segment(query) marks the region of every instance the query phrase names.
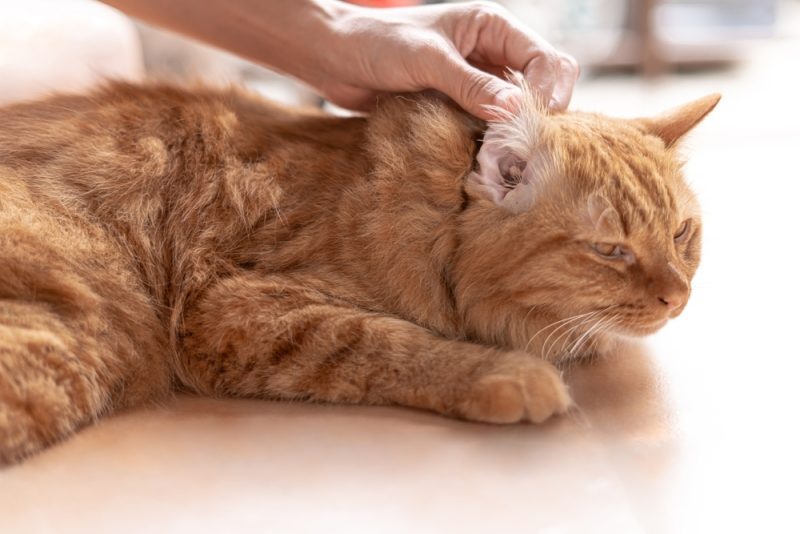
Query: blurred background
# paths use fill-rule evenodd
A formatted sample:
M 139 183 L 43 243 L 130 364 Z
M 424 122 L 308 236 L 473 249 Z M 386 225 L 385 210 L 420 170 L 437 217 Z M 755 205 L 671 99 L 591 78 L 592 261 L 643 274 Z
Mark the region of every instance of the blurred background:
M 546 37 L 555 46 L 572 54 L 582 66 L 584 82 L 611 73 L 625 73 L 650 79 L 667 73 L 732 68 L 747 62 L 754 44 L 783 36 L 778 18 L 779 10 L 778 0 L 499 0 L 504 5 L 529 27 Z M 316 96 L 301 85 L 225 53 L 141 24 L 137 24 L 142 43 L 145 69 L 150 76 L 200 79 L 213 83 L 243 82 L 273 98 L 289 103 L 318 103 Z M 405 0 L 360 0 L 353 3 L 370 6 L 403 6 L 441 2 Z M 797 21 L 795 5 L 782 6 L 780 22 Z
M 214 84 L 244 83 L 274 99 L 295 104 L 319 103 L 317 97 L 308 89 L 258 66 L 216 49 L 137 22 L 133 26 L 116 13 L 89 0 L 0 0 L 4 16 L 0 20 L 0 67 L 4 74 L 0 84 L 0 102 L 27 97 L 51 90 L 76 89 L 93 84 L 98 76 L 106 75 L 136 78 L 144 75 L 164 79 L 201 81 Z M 754 44 L 787 37 L 786 26 L 797 21 L 797 2 L 768 0 L 500 0 L 503 4 L 528 26 L 547 38 L 551 43 L 575 56 L 583 68 L 583 83 L 610 73 L 624 73 L 652 78 L 669 73 L 736 68 L 751 59 Z M 353 3 L 371 6 L 403 6 L 439 2 L 407 0 L 358 0 Z
M 704 212 L 704 251 L 689 305 L 682 316 L 654 336 L 608 360 L 568 370 L 567 380 L 580 411 L 539 428 L 525 425 L 502 428 L 468 424 L 410 410 L 203 399 L 181 396 L 161 407 L 116 416 L 18 467 L 0 472 L 0 532 L 420 532 L 673 533 L 800 532 L 797 501 L 800 472 L 800 386 L 798 233 L 800 114 L 800 4 L 797 0 L 508 0 L 502 3 L 531 27 L 579 60 L 583 68 L 571 108 L 629 117 L 653 114 L 712 92 L 723 93 L 721 104 L 683 143 L 686 177 L 697 192 Z M 129 20 L 104 5 L 86 0 L 0 0 L 0 103 L 32 98 L 48 92 L 89 88 L 103 77 L 190 79 L 214 84 L 243 83 L 273 99 L 296 104 L 324 105 L 309 89 L 227 54 Z M 413 2 L 359 2 L 372 6 Z

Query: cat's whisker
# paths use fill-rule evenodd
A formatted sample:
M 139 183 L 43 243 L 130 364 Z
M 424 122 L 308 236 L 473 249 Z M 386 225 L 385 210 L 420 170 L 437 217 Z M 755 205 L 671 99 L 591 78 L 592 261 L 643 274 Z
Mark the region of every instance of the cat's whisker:
M 569 326 L 569 323 L 564 323 L 552 332 L 545 340 L 542 345 L 541 352 L 543 358 L 548 359 L 552 350 L 556 343 L 559 338 L 561 338 L 561 334 L 551 342 L 549 342 L 551 337 L 563 328 L 567 327 L 566 333 L 573 330 L 574 326 Z M 578 320 L 578 326 L 583 323 L 588 319 L 585 317 L 576 318 L 574 320 Z
M 559 320 L 553 322 L 540 329 L 530 338 L 525 347 L 523 351 L 527 351 L 531 344 L 538 335 L 549 328 L 559 324 L 571 321 L 578 318 L 589 314 L 594 312 L 588 312 L 586 313 L 572 316 Z M 559 326 L 553 333 L 559 329 Z M 546 338 L 545 344 L 547 340 Z
M 600 334 L 606 327 L 609 324 L 613 321 L 616 315 L 606 316 L 600 319 L 594 327 L 585 334 L 572 348 L 573 355 L 577 354 L 585 348 L 587 344 L 595 342 Z
M 617 320 L 620 316 L 618 313 L 613 316 L 609 317 L 607 321 L 603 325 L 603 326 L 596 331 L 587 344 L 587 348 L 592 352 L 596 352 L 599 344 L 603 335 L 608 332 L 614 327 L 618 325 Z
M 619 306 L 617 305 L 610 305 L 596 311 L 598 313 L 589 318 L 595 322 L 587 330 L 588 333 L 597 326 L 597 324 L 601 323 L 607 315 L 602 315 L 613 309 Z M 577 340 L 571 344 L 573 348 L 577 342 L 585 336 L 585 332 L 584 334 L 579 335 Z M 580 326 L 583 326 L 587 323 L 584 323 Z M 599 318 L 597 315 L 601 315 Z
M 601 337 L 612 325 L 612 321 L 606 321 L 606 323 L 592 336 L 591 337 L 586 344 L 585 349 L 587 353 L 595 352 L 598 347 Z
M 596 324 L 597 320 L 593 317 L 592 317 L 578 325 L 569 332 L 569 335 L 566 339 L 564 345 L 565 350 L 562 351 L 564 354 L 571 355 L 570 349 L 574 342 L 570 340 L 578 331 L 578 337 L 580 337 L 584 331 L 592 328 Z M 590 326 L 586 328 L 588 324 Z
M 563 319 L 552 324 L 545 328 L 561 323 L 558 327 L 553 330 L 545 339 L 542 345 L 542 353 L 546 353 L 546 348 L 550 339 L 554 335 L 563 328 L 567 326 L 574 321 L 579 320 L 583 318 L 597 313 L 597 311 L 591 311 L 593 312 L 588 312 Z M 531 339 L 526 347 L 527 348 L 533 340 L 533 337 Z M 534 339 L 536 336 L 534 334 Z
M 565 352 L 572 358 L 578 353 L 578 349 L 586 339 L 592 339 L 591 335 L 593 331 L 597 329 L 598 325 L 602 324 L 604 319 L 605 318 L 601 317 L 596 320 L 592 324 L 573 340 L 571 344 Z
M 573 333 L 583 328 L 586 324 L 590 324 L 592 320 L 597 314 L 601 313 L 600 311 L 596 311 L 591 315 L 585 318 L 565 331 L 556 338 L 553 341 L 547 349 L 546 359 L 549 359 L 551 351 L 558 346 L 559 342 L 563 339 L 569 340 Z
M 610 327 L 614 325 L 616 320 L 619 316 L 619 314 L 612 314 L 614 315 L 607 316 L 599 328 L 595 330 L 588 341 L 594 346 L 596 346 L 602 334 L 609 330 Z M 584 346 L 579 349 L 583 350 Z
M 586 342 L 596 337 L 605 325 L 608 324 L 616 318 L 619 314 L 615 314 L 602 317 L 580 337 L 578 338 L 569 351 L 570 356 L 576 355 Z
M 583 327 L 598 315 L 606 312 L 618 306 L 613 304 L 603 308 L 568 318 L 569 322 L 578 317 L 583 318 L 578 324 L 574 325 L 561 334 L 548 345 L 549 340 L 557 331 L 562 329 L 566 324 L 561 325 L 550 334 L 543 344 L 542 349 L 543 359 L 549 359 L 552 351 L 557 347 L 560 340 L 565 338 L 568 339 L 577 330 Z

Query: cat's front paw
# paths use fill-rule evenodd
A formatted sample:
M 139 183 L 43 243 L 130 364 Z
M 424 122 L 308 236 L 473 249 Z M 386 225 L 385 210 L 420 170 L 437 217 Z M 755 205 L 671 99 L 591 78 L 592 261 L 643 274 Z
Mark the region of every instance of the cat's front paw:
M 471 388 L 468 398 L 462 405 L 462 415 L 471 420 L 502 424 L 530 421 L 539 424 L 554 415 L 565 413 L 572 404 L 567 388 L 561 378 L 558 370 L 547 362 L 532 358 L 528 355 L 513 356 L 479 378 Z

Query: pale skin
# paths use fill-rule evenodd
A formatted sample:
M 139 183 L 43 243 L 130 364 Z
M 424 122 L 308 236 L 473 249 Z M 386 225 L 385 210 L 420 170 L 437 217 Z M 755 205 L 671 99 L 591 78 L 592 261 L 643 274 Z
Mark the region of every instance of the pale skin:
M 105 0 L 108 4 L 144 21 L 191 37 L 257 62 L 302 81 L 336 104 L 350 109 L 370 110 L 379 94 L 386 92 L 409 92 L 434 89 L 446 94 L 467 111 L 482 119 L 497 118 L 488 105 L 513 111 L 521 95 L 520 90 L 501 76 L 506 69 L 519 70 L 552 110 L 567 109 L 579 70 L 574 58 L 557 50 L 539 36 L 527 29 L 502 7 L 489 3 L 446 4 L 408 8 L 378 9 L 360 7 L 333 0 L 212 0 L 201 2 L 190 0 Z

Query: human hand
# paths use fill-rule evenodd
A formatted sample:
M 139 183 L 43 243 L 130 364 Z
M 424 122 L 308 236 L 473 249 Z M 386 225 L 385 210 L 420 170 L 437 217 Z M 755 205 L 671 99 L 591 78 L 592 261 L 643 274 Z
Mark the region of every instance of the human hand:
M 308 81 L 334 103 L 347 108 L 365 110 L 371 108 L 379 92 L 415 91 L 431 88 L 443 92 L 472 114 L 484 119 L 496 118 L 486 106 L 493 105 L 512 111 L 521 95 L 520 90 L 501 76 L 509 68 L 520 72 L 552 110 L 563 110 L 568 106 L 579 71 L 576 61 L 570 56 L 558 51 L 538 35 L 528 30 L 500 5 L 476 1 L 472 3 L 385 9 L 348 8 L 332 21 L 330 42 L 323 40 L 317 76 Z

